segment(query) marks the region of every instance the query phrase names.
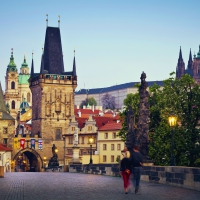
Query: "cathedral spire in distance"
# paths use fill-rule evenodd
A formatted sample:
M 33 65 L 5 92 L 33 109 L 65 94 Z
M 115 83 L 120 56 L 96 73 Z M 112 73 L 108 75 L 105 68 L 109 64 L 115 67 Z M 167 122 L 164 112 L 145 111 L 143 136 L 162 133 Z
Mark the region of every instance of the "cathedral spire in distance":
M 185 71 L 185 64 L 182 57 L 182 51 L 180 46 L 179 56 L 177 65 L 176 70 L 176 77 L 179 78 L 180 78 L 184 75 Z
M 184 60 L 182 58 L 182 54 L 181 45 L 180 47 L 179 57 L 178 61 Z
M 192 61 L 192 57 L 191 48 L 190 50 L 189 57 L 188 64 L 187 68 L 190 69 L 192 69 L 193 59 Z

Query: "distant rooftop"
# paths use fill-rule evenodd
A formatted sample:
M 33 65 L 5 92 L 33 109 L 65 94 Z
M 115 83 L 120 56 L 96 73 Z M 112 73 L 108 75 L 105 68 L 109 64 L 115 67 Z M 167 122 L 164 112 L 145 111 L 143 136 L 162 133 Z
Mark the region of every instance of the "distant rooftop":
M 103 93 L 116 90 L 120 90 L 124 89 L 131 88 L 136 84 L 141 83 L 139 82 L 129 82 L 131 83 L 126 83 L 117 85 L 104 88 L 100 88 L 86 89 L 80 89 L 79 91 L 75 91 L 75 94 L 92 94 Z M 149 87 L 154 85 L 153 84 L 155 83 L 160 86 L 163 86 L 163 81 L 149 81 L 147 82 Z

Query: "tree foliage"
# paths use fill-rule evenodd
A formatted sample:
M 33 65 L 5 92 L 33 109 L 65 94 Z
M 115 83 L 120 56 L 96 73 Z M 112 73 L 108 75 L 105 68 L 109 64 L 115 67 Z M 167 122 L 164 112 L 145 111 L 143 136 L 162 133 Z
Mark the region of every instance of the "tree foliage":
M 115 97 L 107 93 L 104 95 L 103 95 L 102 99 L 101 99 L 103 107 L 103 109 L 111 109 L 111 110 L 115 109 L 116 105 L 115 101 Z
M 150 120 L 149 128 L 150 130 L 149 135 L 150 139 L 149 152 L 149 157 L 154 161 L 156 165 L 168 165 L 170 160 L 171 154 L 171 134 L 174 130 L 174 153 L 176 160 L 176 164 L 182 166 L 200 166 L 200 131 L 199 127 L 200 117 L 200 86 L 190 76 L 186 74 L 182 78 L 178 79 L 174 77 L 174 73 L 171 73 L 169 79 L 163 81 L 163 88 L 155 84 L 149 88 L 150 95 L 149 99 L 150 105 Z M 172 111 L 176 114 L 178 118 L 178 122 L 176 126 L 171 130 L 168 124 L 168 118 L 171 112 Z M 124 131 L 120 133 L 124 134 L 127 132 L 126 126 L 123 124 Z M 133 107 L 134 102 L 132 99 L 132 106 L 137 113 L 137 109 Z M 129 97 L 128 96 L 124 102 L 128 101 Z
M 81 108 L 83 108 L 83 106 L 88 106 L 86 105 L 94 106 L 92 105 L 96 106 L 97 104 L 96 100 L 92 97 L 88 98 L 87 98 L 81 102 L 80 107 Z

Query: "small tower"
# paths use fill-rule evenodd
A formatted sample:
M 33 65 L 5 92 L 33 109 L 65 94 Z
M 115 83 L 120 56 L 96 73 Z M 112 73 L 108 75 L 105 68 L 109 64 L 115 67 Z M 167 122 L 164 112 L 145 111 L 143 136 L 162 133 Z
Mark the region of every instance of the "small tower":
M 18 85 L 18 72 L 17 67 L 14 61 L 13 50 L 12 48 L 11 54 L 10 61 L 7 67 L 5 79 L 5 92 L 4 99 L 7 105 L 9 105 L 10 109 L 10 114 L 15 120 L 16 118 L 20 104 L 20 97 Z
M 23 102 L 24 98 L 26 98 L 28 103 L 30 104 L 28 105 L 32 105 L 31 92 L 30 88 L 29 87 L 29 83 L 28 81 L 30 77 L 30 74 L 28 64 L 26 62 L 26 57 L 24 53 L 24 60 L 22 64 L 21 65 L 19 76 L 18 82 L 18 86 L 20 97 L 20 102 Z M 19 110 L 19 107 L 18 108 Z
M 181 78 L 184 74 L 185 70 L 185 64 L 183 60 L 182 55 L 181 46 L 180 49 L 178 61 L 176 69 L 176 76 L 177 78 Z
M 194 56 L 193 61 L 192 67 L 193 69 L 193 76 L 194 74 L 193 78 L 199 83 L 200 83 L 200 44 L 199 46 L 199 50 L 196 56 Z
M 189 58 L 187 68 L 185 71 L 185 74 L 189 74 L 192 78 L 193 76 L 193 63 L 191 50 L 190 48 Z

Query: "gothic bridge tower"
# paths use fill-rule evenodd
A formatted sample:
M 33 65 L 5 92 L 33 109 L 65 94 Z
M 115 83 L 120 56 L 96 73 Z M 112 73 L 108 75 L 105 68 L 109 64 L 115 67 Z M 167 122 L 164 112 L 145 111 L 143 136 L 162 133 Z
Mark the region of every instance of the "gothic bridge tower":
M 51 148 L 54 143 L 58 149 L 58 160 L 63 161 L 63 144 L 62 134 L 64 134 L 68 128 L 71 117 L 74 115 L 74 92 L 77 85 L 76 65 L 74 56 L 73 66 L 72 71 L 66 72 L 64 71 L 64 67 L 62 47 L 61 41 L 60 28 L 47 26 L 46 31 L 44 50 L 42 55 L 40 73 L 34 73 L 34 66 L 32 59 L 31 73 L 29 81 L 30 87 L 32 94 L 32 135 L 38 135 L 38 137 L 43 139 L 43 156 L 47 157 L 48 161 L 52 155 Z

